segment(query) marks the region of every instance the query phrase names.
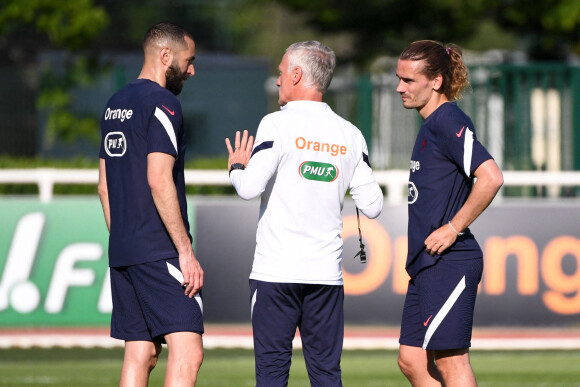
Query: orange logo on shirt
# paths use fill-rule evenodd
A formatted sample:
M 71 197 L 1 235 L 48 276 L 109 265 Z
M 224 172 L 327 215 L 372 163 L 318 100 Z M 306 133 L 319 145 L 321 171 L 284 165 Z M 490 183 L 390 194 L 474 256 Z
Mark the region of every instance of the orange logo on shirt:
M 323 143 L 316 141 L 311 141 L 307 140 L 303 137 L 299 137 L 295 139 L 295 144 L 297 148 L 303 150 L 303 149 L 315 151 L 320 152 L 325 152 L 329 153 L 333 156 L 342 155 L 346 155 L 347 151 L 347 147 L 343 145 L 335 144 Z

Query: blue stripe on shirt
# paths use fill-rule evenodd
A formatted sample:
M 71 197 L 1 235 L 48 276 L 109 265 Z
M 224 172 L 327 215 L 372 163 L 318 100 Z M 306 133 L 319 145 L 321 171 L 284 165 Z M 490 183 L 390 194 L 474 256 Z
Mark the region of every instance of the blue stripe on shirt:
M 269 149 L 273 147 L 273 141 L 265 141 L 258 146 L 254 148 L 250 157 L 250 158 L 252 157 L 258 152 L 262 150 Z
M 370 163 L 368 155 L 363 152 L 363 161 L 370 167 L 368 168 L 372 168 L 370 164 Z

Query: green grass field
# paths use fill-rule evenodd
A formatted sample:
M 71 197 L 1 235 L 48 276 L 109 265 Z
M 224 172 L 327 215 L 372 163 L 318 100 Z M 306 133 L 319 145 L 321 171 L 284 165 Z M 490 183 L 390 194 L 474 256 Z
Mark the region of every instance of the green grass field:
M 122 358 L 122 349 L 0 349 L 0 386 L 117 386 Z M 580 386 L 580 351 L 472 351 L 472 363 L 480 387 L 500 386 L 505 387 L 551 387 Z M 342 361 L 343 383 L 346 387 L 409 386 L 398 369 L 396 362 L 397 353 L 393 351 L 349 351 L 344 352 Z M 253 356 L 251 350 L 212 349 L 206 351 L 204 364 L 200 372 L 198 387 L 238 387 L 254 385 Z M 290 387 L 309 386 L 301 351 L 295 351 L 290 379 Z M 167 352 L 165 348 L 160 361 L 152 374 L 150 386 L 162 386 Z

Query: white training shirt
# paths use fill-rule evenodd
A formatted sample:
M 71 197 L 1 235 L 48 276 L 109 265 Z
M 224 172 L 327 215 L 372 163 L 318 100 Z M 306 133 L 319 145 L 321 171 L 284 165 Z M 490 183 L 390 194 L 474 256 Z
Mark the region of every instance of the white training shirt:
M 342 231 L 342 210 L 345 195 L 348 189 L 359 209 L 369 218 L 375 218 L 380 214 L 383 203 L 383 194 L 375 180 L 369 163 L 367 146 L 361 132 L 356 127 L 333 112 L 326 103 L 310 101 L 293 101 L 282 107 L 281 111 L 269 114 L 263 118 L 258 128 L 252 156 L 245 170 L 235 170 L 230 173 L 230 179 L 239 196 L 247 200 L 261 195 L 261 200 L 254 261 L 250 278 L 270 282 L 339 285 L 343 283 L 341 265 L 343 243 L 340 235 Z

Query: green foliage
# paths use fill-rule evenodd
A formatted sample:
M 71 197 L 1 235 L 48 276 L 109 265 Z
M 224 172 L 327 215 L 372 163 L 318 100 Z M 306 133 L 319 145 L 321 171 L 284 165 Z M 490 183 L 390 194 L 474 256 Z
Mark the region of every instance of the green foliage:
M 278 65 L 287 47 L 294 42 L 315 39 L 323 42 L 333 48 L 339 57 L 348 57 L 352 51 L 353 43 L 352 35 L 349 31 L 329 32 L 319 30 L 314 26 L 308 24 L 308 12 L 291 12 L 282 4 L 270 1 L 249 0 L 235 9 L 231 14 L 229 27 L 236 38 L 237 45 L 236 49 L 239 53 L 267 58 L 272 65 L 272 73 L 275 74 Z
M 73 92 L 76 88 L 93 84 L 97 76 L 108 69 L 108 66 L 102 65 L 93 57 L 86 55 L 65 58 L 64 65 L 56 71 L 49 67 L 45 68 L 42 75 L 42 81 L 37 104 L 40 111 L 45 111 L 48 115 L 46 129 L 46 144 L 49 148 L 57 138 L 68 144 L 82 138 L 88 139 L 96 144 L 100 138 L 99 121 L 93 115 L 73 112 L 71 108 L 73 100 Z
M 53 46 L 75 52 L 88 47 L 91 42 L 109 23 L 108 14 L 102 6 L 95 6 L 92 0 L 30 0 L 26 1 L 16 0 L 3 0 L 0 9 L 0 35 L 4 36 L 11 35 L 15 38 L 24 31 L 31 30 L 42 37 L 46 37 Z M 71 111 L 72 94 L 75 87 L 91 84 L 99 73 L 106 69 L 87 54 L 79 54 L 66 60 L 64 66 L 58 73 L 45 68 L 42 75 L 37 107 L 47 114 L 47 139 L 49 147 L 57 138 L 69 143 L 79 138 L 98 139 L 98 120 L 90 115 Z
M 107 12 L 103 7 L 94 5 L 92 0 L 29 0 L 25 1 L 19 0 L 2 0 L 2 7 L 0 7 L 0 34 L 4 35 L 22 25 L 31 27 L 38 32 L 47 36 L 51 42 L 57 46 L 75 50 L 81 49 L 103 29 L 108 25 L 109 19 Z
M 501 26 L 522 36 L 525 43 L 525 49 L 534 59 L 541 60 L 565 59 L 570 50 L 580 55 L 580 3 L 576 0 L 548 0 L 536 2 L 530 2 L 526 0 L 515 0 L 513 1 L 501 1 L 495 6 L 493 15 Z
M 397 55 L 411 41 L 422 39 L 431 39 L 462 44 L 474 40 L 482 25 L 493 23 L 507 34 L 516 34 L 534 59 L 556 59 L 561 58 L 570 51 L 570 47 L 580 55 L 580 2 L 576 0 L 549 0 L 532 2 L 528 0 L 424 0 L 412 1 L 390 0 L 369 0 L 362 3 L 357 0 L 251 0 L 255 3 L 264 4 L 274 2 L 285 5 L 295 12 L 305 16 L 309 27 L 322 32 L 349 32 L 356 36 L 352 58 L 362 63 L 380 54 Z
M 478 25 L 474 27 L 474 34 L 468 39 L 464 41 L 465 47 L 475 51 L 483 51 L 496 49 L 503 50 L 515 50 L 519 49 L 518 42 L 518 38 L 513 33 L 509 33 L 503 30 L 491 19 L 486 19 L 481 21 Z
M 275 1 L 305 15 L 309 26 L 322 32 L 335 33 L 347 31 L 354 35 L 354 43 L 350 59 L 363 63 L 373 59 L 378 55 L 398 55 L 409 42 L 420 39 L 435 39 L 445 41 L 455 40 L 459 36 L 469 36 L 480 17 L 484 7 L 483 0 L 465 2 L 458 0 L 424 0 L 409 2 L 397 0 L 368 0 L 361 6 L 361 1 L 351 0 L 323 0 L 314 2 L 301 0 L 255 0 L 259 2 Z
M 45 159 L 37 157 L 33 158 L 17 157 L 0 155 L 0 169 L 15 169 L 22 168 L 20 169 L 41 168 L 68 168 L 72 169 L 93 168 L 98 168 L 99 160 L 95 159 L 81 157 L 66 159 Z
M 198 157 L 185 162 L 185 169 L 212 169 L 219 170 L 221 169 L 226 170 L 228 163 L 228 156 L 218 156 L 214 157 Z
M 577 0 L 562 0 L 559 4 L 551 13 L 545 16 L 543 21 L 545 26 L 552 29 L 557 28 L 562 31 L 571 32 L 575 30 L 578 31 L 580 23 L 580 6 Z

